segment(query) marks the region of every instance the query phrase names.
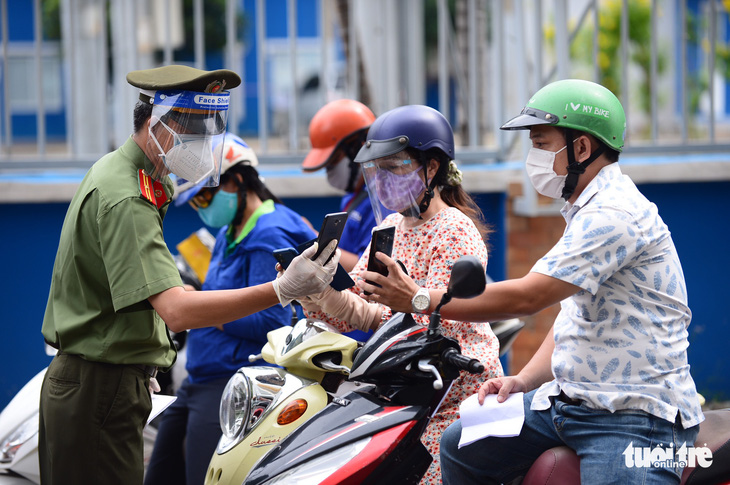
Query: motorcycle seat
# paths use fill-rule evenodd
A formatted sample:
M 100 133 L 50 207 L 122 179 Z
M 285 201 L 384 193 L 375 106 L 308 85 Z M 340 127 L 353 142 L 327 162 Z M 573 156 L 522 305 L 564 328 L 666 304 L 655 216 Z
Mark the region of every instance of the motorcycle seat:
M 730 409 L 704 411 L 705 421 L 701 423 L 695 446 L 709 448 L 712 453 L 712 466 L 708 468 L 698 467 L 686 467 L 683 471 L 681 485 L 726 483 L 730 478 Z M 579 458 L 573 450 L 566 446 L 561 446 L 547 450 L 540 455 L 530 468 L 521 483 L 523 485 L 580 485 Z

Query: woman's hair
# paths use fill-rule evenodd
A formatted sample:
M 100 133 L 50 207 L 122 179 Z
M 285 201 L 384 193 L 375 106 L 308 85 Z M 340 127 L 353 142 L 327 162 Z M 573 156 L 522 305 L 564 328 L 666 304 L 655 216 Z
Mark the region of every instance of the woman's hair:
M 251 165 L 239 163 L 229 169 L 226 173 L 241 173 L 243 180 L 243 184 L 247 190 L 253 191 L 263 202 L 270 199 L 277 203 L 282 204 L 282 201 L 267 188 L 261 179 L 256 168 L 252 167 Z
M 460 183 L 455 185 L 449 184 L 449 167 L 451 160 L 439 148 L 432 148 L 428 150 L 422 151 L 411 148 L 406 148 L 407 152 L 411 158 L 418 160 L 420 164 L 426 166 L 431 159 L 435 159 L 439 163 L 439 167 L 434 178 L 436 186 L 440 188 L 440 197 L 447 205 L 458 209 L 472 220 L 485 242 L 492 231 L 491 227 L 487 224 L 482 211 L 471 196 L 464 190 Z
M 255 168 L 247 164 L 239 163 L 226 171 L 224 175 L 232 175 L 236 173 L 240 174 L 243 181 L 238 186 L 238 191 L 245 201 L 247 192 L 251 191 L 257 195 L 261 201 L 272 200 L 279 205 L 284 203 L 266 187 Z M 243 217 L 243 205 L 241 205 L 232 222 L 233 226 L 239 225 Z

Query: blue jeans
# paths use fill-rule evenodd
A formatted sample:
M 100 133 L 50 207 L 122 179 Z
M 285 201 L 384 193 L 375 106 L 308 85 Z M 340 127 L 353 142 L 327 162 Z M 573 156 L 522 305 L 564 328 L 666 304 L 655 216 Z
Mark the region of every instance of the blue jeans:
M 210 461 L 222 433 L 219 422 L 219 410 L 222 393 L 229 378 L 223 378 L 201 383 L 192 383 L 186 377 L 177 393 L 177 399 L 165 410 L 159 426 L 154 448 L 143 483 L 152 485 L 173 484 L 202 484 Z
M 679 420 L 673 423 L 641 411 L 622 411 L 613 413 L 555 400 L 550 410 L 532 411 L 530 407 L 535 391 L 524 394 L 525 422 L 519 436 L 511 438 L 486 438 L 458 449 L 462 423 L 455 421 L 442 435 L 440 454 L 444 484 L 472 484 L 505 483 L 525 474 L 531 465 L 542 452 L 553 447 L 566 445 L 574 449 L 580 458 L 581 483 L 594 484 L 679 484 L 682 470 L 678 467 L 629 467 L 624 452 L 631 443 L 636 448 L 647 447 L 652 450 L 661 444 L 665 449 L 672 443 L 675 451 L 685 443 L 688 447 L 693 446 L 700 426 L 683 429 Z

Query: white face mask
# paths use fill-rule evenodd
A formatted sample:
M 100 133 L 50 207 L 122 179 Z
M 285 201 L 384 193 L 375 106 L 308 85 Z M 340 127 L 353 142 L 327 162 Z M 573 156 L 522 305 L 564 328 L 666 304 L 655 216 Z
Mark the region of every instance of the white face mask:
M 175 145 L 165 153 L 153 132 L 151 123 L 149 130 L 150 138 L 159 150 L 159 155 L 168 171 L 179 177 L 188 181 L 193 185 L 197 184 L 213 173 L 216 167 L 212 147 L 212 140 L 208 135 L 196 134 L 187 134 L 181 135 L 177 133 L 160 120 L 156 120 L 160 125 L 171 134 Z
M 327 177 L 329 184 L 333 187 L 343 191 L 347 191 L 351 173 L 349 159 L 343 157 L 341 160 L 327 168 Z
M 547 197 L 558 199 L 562 197 L 562 191 L 567 175 L 560 175 L 556 174 L 553 168 L 556 155 L 567 148 L 567 145 L 555 152 L 534 148 L 530 148 L 526 160 L 526 170 L 529 178 L 533 186 L 538 193 Z
M 214 160 L 210 140 L 202 134 L 200 139 L 189 139 L 172 147 L 164 156 L 164 162 L 170 172 L 195 184 L 199 183 L 213 172 L 214 168 Z

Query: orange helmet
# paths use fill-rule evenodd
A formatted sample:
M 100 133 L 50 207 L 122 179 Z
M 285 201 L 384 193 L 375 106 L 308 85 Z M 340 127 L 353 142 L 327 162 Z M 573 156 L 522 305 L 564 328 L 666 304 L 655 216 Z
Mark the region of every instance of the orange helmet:
M 332 160 L 332 155 L 346 143 L 360 138 L 364 141 L 367 130 L 376 118 L 368 107 L 357 101 L 349 99 L 340 99 L 328 103 L 317 111 L 309 124 L 309 135 L 312 148 L 302 163 L 302 169 L 306 171 L 316 171 L 338 160 Z

